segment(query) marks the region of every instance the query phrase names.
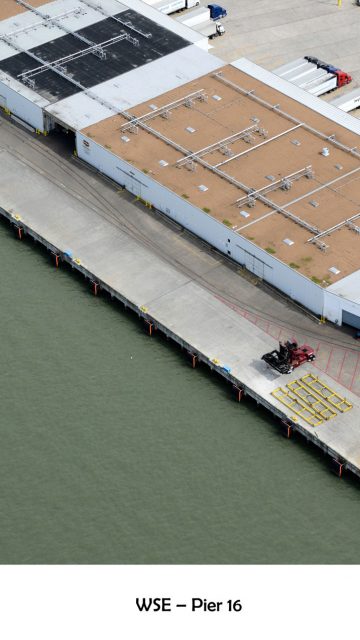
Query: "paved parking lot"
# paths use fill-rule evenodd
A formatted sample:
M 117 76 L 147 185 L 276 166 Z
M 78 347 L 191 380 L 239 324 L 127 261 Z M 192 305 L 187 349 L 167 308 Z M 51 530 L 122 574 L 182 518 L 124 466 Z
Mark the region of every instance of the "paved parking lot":
M 243 56 L 270 70 L 292 60 L 307 54 L 312 55 L 341 68 L 353 76 L 353 84 L 326 95 L 324 99 L 328 101 L 360 85 L 360 6 L 356 5 L 355 0 L 342 0 L 342 7 L 338 7 L 337 0 L 254 0 L 247 2 L 240 0 L 218 0 L 228 10 L 228 16 L 222 21 L 227 31 L 223 37 L 212 40 L 212 52 L 229 62 Z M 352 114 L 360 118 L 360 108 Z

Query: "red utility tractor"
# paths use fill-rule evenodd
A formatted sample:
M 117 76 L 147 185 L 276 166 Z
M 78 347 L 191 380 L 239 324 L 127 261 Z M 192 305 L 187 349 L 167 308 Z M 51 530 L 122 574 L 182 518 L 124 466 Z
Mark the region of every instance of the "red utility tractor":
M 313 348 L 305 344 L 299 346 L 296 341 L 286 341 L 285 343 L 279 342 L 279 350 L 274 350 L 263 355 L 262 359 L 274 369 L 284 374 L 288 374 L 292 372 L 294 368 L 298 367 L 304 363 L 315 360 L 316 355 Z

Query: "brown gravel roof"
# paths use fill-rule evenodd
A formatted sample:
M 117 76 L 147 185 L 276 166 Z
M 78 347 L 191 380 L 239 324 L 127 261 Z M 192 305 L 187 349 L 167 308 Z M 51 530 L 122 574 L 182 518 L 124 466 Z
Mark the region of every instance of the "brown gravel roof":
M 17 4 L 15 0 L 0 0 L 0 21 L 14 16 L 24 12 L 28 10 L 19 4 Z M 29 4 L 31 4 L 35 8 L 48 3 L 52 0 L 29 0 Z
M 225 162 L 219 169 L 251 189 L 261 189 L 311 166 L 311 176 L 293 180 L 289 190 L 278 189 L 269 191 L 265 196 L 276 206 L 281 206 L 307 224 L 323 232 L 360 212 L 360 159 L 306 128 L 307 125 L 353 149 L 359 142 L 358 136 L 330 120 L 228 64 L 222 70 L 223 78 L 267 101 L 272 107 L 262 105 L 210 74 L 131 109 L 131 114 L 136 117 L 151 113 L 153 103 L 160 108 L 201 89 L 206 99 L 168 109 L 166 118 L 154 112 L 145 124 L 153 130 L 148 132 L 139 126 L 136 134 L 122 129 L 129 122 L 123 115 L 116 115 L 86 129 L 82 132 L 113 153 L 123 158 L 222 222 L 226 220 L 237 232 L 289 265 L 326 286 L 360 268 L 360 235 L 346 226 L 319 239 L 327 248 L 323 250 L 310 240 L 315 234 L 258 199 L 252 208 L 245 201 L 239 205 L 235 202 L 248 193 L 201 164 L 175 166 L 187 153 L 175 149 L 174 144 L 192 154 L 250 127 L 255 127 L 247 141 L 241 139 L 200 157 L 213 167 Z M 299 120 L 301 125 L 278 113 L 279 109 Z M 328 271 L 334 266 L 341 272 L 337 276 Z M 294 242 L 290 247 L 283 242 L 286 237 Z M 325 146 L 330 152 L 326 158 L 321 152 Z M 120 137 L 125 134 L 131 140 L 126 144 Z M 167 145 L 157 134 L 165 137 L 172 142 Z M 208 187 L 206 192 L 199 191 L 199 184 Z M 163 167 L 158 163 L 163 159 L 169 164 Z M 245 211 L 250 215 L 244 219 L 240 211 Z

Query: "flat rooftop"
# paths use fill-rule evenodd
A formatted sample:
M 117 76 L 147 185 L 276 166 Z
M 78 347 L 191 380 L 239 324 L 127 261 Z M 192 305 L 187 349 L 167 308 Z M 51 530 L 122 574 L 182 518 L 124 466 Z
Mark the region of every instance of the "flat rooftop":
M 360 155 L 355 149 L 359 139 L 355 133 L 231 65 L 227 66 L 131 109 L 131 114 L 135 119 L 130 123 L 123 115 L 116 115 L 83 130 L 83 134 L 151 176 L 159 182 L 283 262 L 325 287 L 360 269 L 360 181 Z
M 35 30 L 30 26 L 15 37 L 8 39 L 5 46 L 8 56 L 0 61 L 0 70 L 30 87 L 37 93 L 51 102 L 58 101 L 81 92 L 83 88 L 87 89 L 188 46 L 189 42 L 177 34 L 140 14 L 119 4 L 119 13 L 105 17 L 98 12 L 96 22 L 80 29 L 73 28 L 73 33 L 60 33 L 60 37 L 55 37 L 28 49 L 29 32 Z M 41 24 L 40 28 L 49 39 L 52 30 L 45 24 Z M 91 44 L 98 46 L 103 57 L 99 57 L 98 53 Z M 69 19 L 63 20 L 64 28 L 69 29 Z M 19 53 L 16 47 L 20 47 L 23 51 Z M 15 0 L 11 0 L 13 5 L 17 7 Z M 73 10 L 77 9 L 74 1 Z

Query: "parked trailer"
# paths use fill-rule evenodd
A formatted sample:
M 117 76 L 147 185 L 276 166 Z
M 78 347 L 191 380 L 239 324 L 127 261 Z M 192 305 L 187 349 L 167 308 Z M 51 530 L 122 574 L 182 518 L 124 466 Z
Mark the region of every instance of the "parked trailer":
M 283 77 L 289 73 L 289 72 L 294 71 L 308 62 L 304 58 L 300 58 L 281 66 L 273 70 L 273 73 L 281 77 Z
M 282 76 L 284 80 L 285 79 L 291 82 L 293 82 L 299 78 L 303 77 L 303 76 L 312 71 L 316 70 L 316 68 L 311 63 L 307 63 L 294 70 L 293 70 L 289 72 Z
M 350 92 L 346 93 L 330 102 L 333 105 L 345 112 L 350 112 L 360 107 L 360 86 L 354 90 Z
M 192 8 L 200 5 L 200 0 L 166 0 L 168 1 L 161 0 L 157 0 L 155 3 L 150 0 L 145 0 L 146 3 L 150 5 L 154 8 L 163 13 L 168 15 L 182 10 Z
M 327 76 L 316 81 L 309 86 L 308 86 L 306 90 L 313 95 L 319 96 L 329 92 L 337 88 L 337 77 L 331 74 L 327 74 Z
M 220 36 L 224 35 L 225 29 L 221 23 L 222 22 L 216 22 L 210 19 L 210 20 L 206 22 L 196 26 L 196 30 L 204 36 L 210 39 Z
M 210 20 L 210 9 L 205 7 L 199 7 L 176 18 L 180 22 L 184 25 L 189 27 L 196 28 L 196 25 L 201 24 Z
M 293 81 L 296 86 L 306 89 L 308 85 L 319 79 L 327 77 L 327 72 L 322 69 L 313 68 L 312 70 L 305 75 Z

